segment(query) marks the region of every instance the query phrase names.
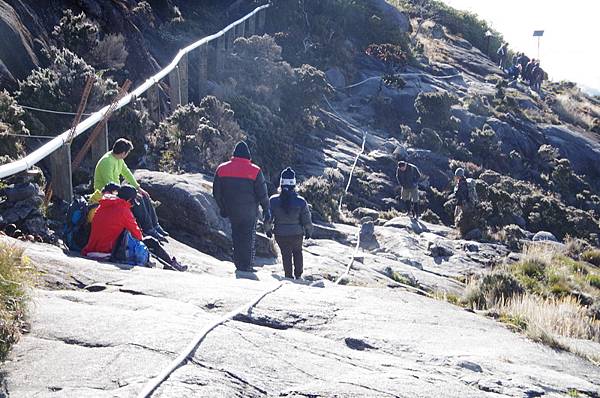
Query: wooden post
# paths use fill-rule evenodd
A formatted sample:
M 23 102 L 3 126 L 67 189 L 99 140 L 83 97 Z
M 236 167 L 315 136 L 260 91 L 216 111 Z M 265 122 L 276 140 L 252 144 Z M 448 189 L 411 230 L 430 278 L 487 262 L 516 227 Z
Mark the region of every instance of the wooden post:
M 215 62 L 215 74 L 218 79 L 222 77 L 224 70 L 226 51 L 225 47 L 226 43 L 225 37 L 222 36 L 217 39 L 216 43 Z
M 147 98 L 147 105 L 149 113 L 150 119 L 156 123 L 160 123 L 161 119 L 160 110 L 160 92 L 158 83 L 156 83 L 146 92 Z
M 266 10 L 262 10 L 257 13 L 258 15 L 258 33 L 264 33 L 266 18 Z
M 169 90 L 171 105 L 171 113 L 175 110 L 181 102 L 180 76 L 179 66 L 178 64 L 173 71 L 169 73 L 169 86 L 170 92 Z
M 236 28 L 236 33 L 237 31 L 236 37 L 244 37 L 245 35 L 245 20 L 244 22 L 237 25 Z
M 108 152 L 108 121 L 105 124 L 104 132 L 99 134 L 96 138 L 92 143 L 91 147 L 92 165 L 95 166 L 101 157 Z
M 207 44 L 202 44 L 198 49 L 198 81 L 199 101 L 206 95 L 206 83 L 208 79 L 208 57 Z
M 71 161 L 71 147 L 69 143 L 67 143 L 52 153 L 49 158 L 52 177 L 52 185 L 53 195 L 71 204 L 73 198 L 72 174 Z
M 183 105 L 187 105 L 189 102 L 189 83 L 188 60 L 188 56 L 186 53 L 182 58 L 179 63 L 179 76 L 178 76 L 180 84 L 181 99 L 180 103 Z
M 235 27 L 226 32 L 227 49 L 229 53 L 232 53 L 233 51 L 234 42 L 235 38 Z
M 255 35 L 256 31 L 256 15 L 254 15 L 248 19 L 248 26 L 247 33 L 248 37 Z

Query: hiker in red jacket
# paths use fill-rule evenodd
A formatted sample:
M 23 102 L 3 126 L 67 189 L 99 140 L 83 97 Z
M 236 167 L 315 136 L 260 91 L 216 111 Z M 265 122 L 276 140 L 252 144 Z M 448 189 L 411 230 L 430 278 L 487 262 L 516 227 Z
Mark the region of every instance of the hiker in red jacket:
M 236 146 L 231 160 L 220 165 L 216 171 L 213 184 L 213 195 L 219 207 L 221 216 L 230 220 L 232 231 L 233 251 L 234 263 L 238 271 L 255 272 L 253 267 L 254 257 L 255 232 L 259 203 L 262 208 L 264 221 L 270 221 L 271 216 L 267 186 L 261 169 L 251 162 L 250 150 L 245 142 L 239 142 Z
M 93 218 L 90 237 L 87 244 L 82 251 L 82 255 L 99 258 L 110 258 L 123 231 L 127 230 L 134 239 L 141 241 L 147 246 L 150 252 L 163 261 L 165 268 L 181 271 L 187 270 L 187 266 L 179 264 L 176 259 L 168 254 L 157 239 L 150 237 L 144 238 L 131 210 L 132 204 L 137 198 L 137 190 L 133 186 L 124 185 L 119 188 L 117 196 L 107 195 L 100 200 L 99 205 Z

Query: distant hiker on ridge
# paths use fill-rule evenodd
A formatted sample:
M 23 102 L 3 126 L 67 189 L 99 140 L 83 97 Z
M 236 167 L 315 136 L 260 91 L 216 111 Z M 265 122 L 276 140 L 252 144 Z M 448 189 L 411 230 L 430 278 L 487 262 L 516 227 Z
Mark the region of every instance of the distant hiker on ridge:
M 270 204 L 273 218 L 271 223 L 265 224 L 265 228 L 268 238 L 274 233 L 276 241 L 281 251 L 285 277 L 300 279 L 303 272 L 303 259 L 302 248 L 303 238 L 309 239 L 311 237 L 313 228 L 310 211 L 306 200 L 300 196 L 295 192 L 296 182 L 295 174 L 294 170 L 288 167 L 281 173 L 280 184 L 280 192 L 270 198 Z
M 419 170 L 416 166 L 405 161 L 399 161 L 396 173 L 397 181 L 401 188 L 401 200 L 403 203 L 407 214 L 412 217 L 418 218 L 420 214 L 419 209 L 419 199 L 418 184 L 421 178 L 421 174 Z
M 506 66 L 506 62 L 508 55 L 508 43 L 504 42 L 497 51 L 497 55 L 499 56 L 499 68 L 504 69 Z
M 136 189 L 139 195 L 139 200 L 133 204 L 132 211 L 136 219 L 144 234 L 162 240 L 169 235 L 159 224 L 157 215 L 148 193 L 142 189 L 137 181 L 124 161 L 134 147 L 130 141 L 120 137 L 113 145 L 112 150 L 107 152 L 98 162 L 95 169 L 94 178 L 94 190 L 99 191 L 110 182 L 120 184 L 120 178 L 122 177 L 132 186 Z M 95 196 L 99 199 L 102 196 Z
M 214 177 L 213 188 L 213 195 L 219 207 L 221 216 L 230 220 L 232 229 L 233 251 L 234 263 L 238 271 L 255 272 L 253 267 L 255 250 L 255 232 L 259 203 L 262 208 L 264 221 L 269 223 L 271 216 L 268 193 L 264 176 L 260 168 L 251 162 L 250 150 L 245 142 L 237 142 L 232 159 L 218 166 Z

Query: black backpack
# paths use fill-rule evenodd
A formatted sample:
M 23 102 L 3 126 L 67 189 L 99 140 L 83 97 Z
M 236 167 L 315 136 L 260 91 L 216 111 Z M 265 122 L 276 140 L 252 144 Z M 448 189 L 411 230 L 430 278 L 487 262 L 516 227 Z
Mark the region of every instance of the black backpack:
M 63 230 L 63 240 L 69 249 L 73 251 L 81 251 L 88 241 L 91 230 L 91 226 L 87 221 L 87 217 L 89 210 L 97 205 L 89 206 L 85 198 L 80 196 L 76 196 L 68 208 L 65 222 Z

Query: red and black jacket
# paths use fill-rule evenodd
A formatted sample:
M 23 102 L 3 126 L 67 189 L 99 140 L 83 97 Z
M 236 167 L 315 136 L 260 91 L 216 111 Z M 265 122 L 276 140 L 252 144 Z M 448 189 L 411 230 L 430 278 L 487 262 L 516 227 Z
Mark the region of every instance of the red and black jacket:
M 256 215 L 259 203 L 264 211 L 269 210 L 269 200 L 267 188 L 263 173 L 259 167 L 255 165 L 248 159 L 237 157 L 232 157 L 230 161 L 224 163 L 219 166 L 216 171 L 213 184 L 213 195 L 223 215 L 230 217 Z

